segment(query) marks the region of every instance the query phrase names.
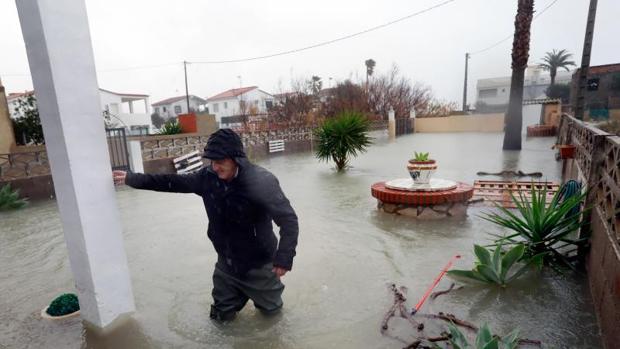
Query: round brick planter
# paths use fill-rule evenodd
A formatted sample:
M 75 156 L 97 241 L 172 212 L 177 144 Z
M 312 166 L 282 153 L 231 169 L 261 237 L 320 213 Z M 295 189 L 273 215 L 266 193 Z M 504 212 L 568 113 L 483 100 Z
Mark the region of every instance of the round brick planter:
M 431 219 L 455 216 L 463 216 L 466 214 L 467 202 L 473 197 L 473 187 L 464 183 L 457 183 L 456 188 L 450 190 L 438 191 L 407 191 L 391 189 L 386 187 L 384 182 L 379 182 L 371 185 L 371 193 L 378 201 L 378 208 L 383 211 L 394 214 L 410 216 L 418 218 L 427 218 Z
M 529 125 L 531 126 L 527 126 L 527 136 L 530 137 L 546 137 L 555 136 L 556 134 L 556 128 L 555 126 L 547 125 Z

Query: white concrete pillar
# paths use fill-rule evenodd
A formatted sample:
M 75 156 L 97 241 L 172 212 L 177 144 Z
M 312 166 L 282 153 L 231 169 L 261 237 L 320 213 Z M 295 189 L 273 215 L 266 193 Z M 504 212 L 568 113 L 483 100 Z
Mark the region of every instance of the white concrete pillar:
M 416 118 L 416 113 L 415 108 L 412 108 L 410 111 L 410 116 L 409 114 L 410 119 L 409 122 L 411 123 L 412 133 L 415 133 L 416 127 L 415 128 Z
M 128 147 L 130 159 L 130 167 L 133 173 L 144 173 L 143 161 L 141 145 L 141 141 L 137 140 L 133 140 L 128 142 Z
M 132 114 L 134 113 L 133 102 L 134 101 L 130 101 L 128 102 L 129 104 L 129 113 Z
M 145 106 L 145 113 L 150 117 L 151 114 L 149 110 L 149 99 L 147 96 L 144 100 Z
M 396 127 L 395 116 L 395 112 L 391 106 L 390 109 L 388 113 L 388 132 L 389 138 L 394 139 L 396 136 Z
M 104 328 L 123 315 L 131 313 L 135 309 L 115 192 L 112 179 L 110 162 L 101 114 L 99 94 L 86 10 L 84 0 L 17 0 L 17 7 L 42 123 L 70 263 L 79 299 L 82 319 L 98 328 Z

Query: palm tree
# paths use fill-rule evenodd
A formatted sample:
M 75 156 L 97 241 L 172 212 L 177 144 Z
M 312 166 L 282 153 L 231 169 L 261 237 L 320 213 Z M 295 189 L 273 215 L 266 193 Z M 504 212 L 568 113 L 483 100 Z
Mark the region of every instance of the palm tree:
M 365 152 L 367 147 L 372 143 L 371 139 L 368 135 L 370 123 L 366 117 L 360 112 L 342 112 L 335 117 L 327 120 L 322 126 L 315 130 L 315 134 L 318 140 L 318 146 L 316 150 L 316 156 L 319 160 L 326 161 L 333 160 L 338 171 L 344 170 L 348 164 L 350 156 L 356 156 L 360 153 Z
M 366 85 L 368 86 L 369 77 L 373 75 L 374 71 L 374 66 L 375 68 L 376 63 L 373 59 L 369 59 L 365 61 L 366 69 Z
M 522 110 L 524 75 L 529 55 L 530 30 L 534 9 L 534 0 L 518 0 L 518 6 L 515 21 L 515 32 L 513 40 L 512 57 L 512 72 L 509 104 L 505 124 L 505 133 L 503 143 L 503 150 L 521 150 Z
M 570 71 L 569 66 L 576 66 L 575 61 L 569 60 L 573 55 L 564 49 L 557 51 L 557 53 L 555 49 L 551 52 L 547 52 L 545 57 L 542 60 L 544 61 L 540 65 L 543 69 L 549 71 L 551 80 L 551 85 L 554 85 L 557 72 L 558 68 L 563 68 L 567 71 Z

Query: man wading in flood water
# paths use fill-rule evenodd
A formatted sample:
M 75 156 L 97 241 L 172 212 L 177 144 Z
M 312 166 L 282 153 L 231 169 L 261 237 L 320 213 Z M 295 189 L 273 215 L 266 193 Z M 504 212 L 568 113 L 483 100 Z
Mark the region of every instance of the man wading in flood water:
M 212 164 L 190 175 L 164 174 L 155 175 L 127 173 L 123 171 L 112 171 L 116 185 L 124 183 L 134 188 L 167 192 L 194 193 L 202 197 L 209 221 L 207 234 L 219 256 L 213 274 L 212 304 L 210 315 L 212 319 L 223 321 L 232 320 L 251 298 L 256 308 L 267 314 L 275 314 L 284 306 L 281 297 L 284 287 L 280 280 L 292 267 L 298 236 L 298 223 L 296 213 L 283 193 L 275 176 L 265 169 L 249 162 L 245 155 L 241 140 L 235 132 L 229 129 L 222 129 L 210 135 L 203 157 L 211 160 Z M 280 239 L 279 243 L 273 231 L 272 220 L 280 227 Z

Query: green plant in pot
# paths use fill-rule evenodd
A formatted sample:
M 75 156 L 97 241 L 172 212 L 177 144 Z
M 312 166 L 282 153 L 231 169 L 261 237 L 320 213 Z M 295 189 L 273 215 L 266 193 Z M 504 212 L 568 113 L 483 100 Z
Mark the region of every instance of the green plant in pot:
M 79 314 L 80 309 L 78 299 L 76 295 L 72 293 L 66 293 L 59 296 L 52 301 L 49 306 L 45 308 L 42 312 L 42 316 L 45 318 L 54 319 L 58 319 L 70 317 Z
M 429 184 L 431 178 L 437 168 L 437 165 L 435 160 L 429 158 L 429 153 L 422 153 L 414 152 L 414 157 L 408 161 L 407 168 L 412 179 L 415 185 L 422 185 Z

